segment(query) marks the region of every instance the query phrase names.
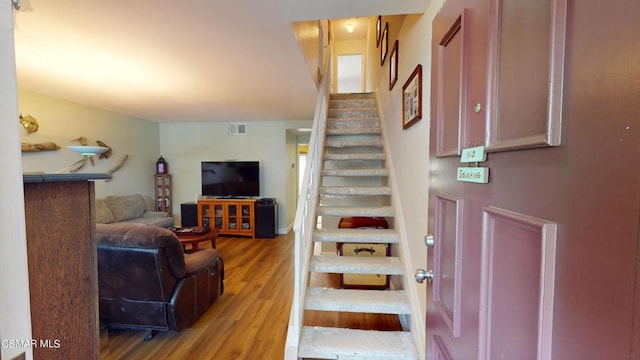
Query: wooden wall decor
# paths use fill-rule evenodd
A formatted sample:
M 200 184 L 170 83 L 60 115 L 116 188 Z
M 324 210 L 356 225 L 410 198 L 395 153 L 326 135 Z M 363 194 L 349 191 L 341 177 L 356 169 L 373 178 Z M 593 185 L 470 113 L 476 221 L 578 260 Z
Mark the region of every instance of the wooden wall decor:
M 23 143 L 25 142 L 21 143 L 21 151 L 24 152 L 30 152 L 49 151 L 56 150 L 60 149 L 60 146 L 52 142 L 38 143 L 35 144 L 31 143 Z
M 413 72 L 403 86 L 403 121 L 402 125 L 403 129 L 406 129 L 422 118 L 422 67 L 419 63 Z

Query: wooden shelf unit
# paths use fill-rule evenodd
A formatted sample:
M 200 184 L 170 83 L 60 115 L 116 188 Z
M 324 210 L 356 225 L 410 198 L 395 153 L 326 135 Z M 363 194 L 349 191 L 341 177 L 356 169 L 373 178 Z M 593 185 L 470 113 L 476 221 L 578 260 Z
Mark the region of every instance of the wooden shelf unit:
M 255 204 L 256 200 L 252 199 L 202 199 L 198 201 L 197 211 L 198 215 L 198 226 L 204 226 L 219 229 L 221 235 L 242 236 L 249 236 L 255 239 Z
M 172 217 L 171 176 L 170 174 L 155 174 L 154 180 L 155 182 L 155 203 L 156 211 L 160 211 L 167 212 Z

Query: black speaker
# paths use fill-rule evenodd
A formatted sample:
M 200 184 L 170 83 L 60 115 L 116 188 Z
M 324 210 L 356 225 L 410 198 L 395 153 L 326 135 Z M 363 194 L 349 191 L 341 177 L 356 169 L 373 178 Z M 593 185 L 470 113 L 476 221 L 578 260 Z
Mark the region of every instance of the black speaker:
M 277 205 L 274 201 L 270 203 L 257 202 L 255 206 L 255 236 L 258 238 L 275 238 L 277 234 L 276 228 L 277 226 Z
M 181 203 L 181 226 L 184 227 L 194 226 L 198 226 L 197 211 L 197 203 Z

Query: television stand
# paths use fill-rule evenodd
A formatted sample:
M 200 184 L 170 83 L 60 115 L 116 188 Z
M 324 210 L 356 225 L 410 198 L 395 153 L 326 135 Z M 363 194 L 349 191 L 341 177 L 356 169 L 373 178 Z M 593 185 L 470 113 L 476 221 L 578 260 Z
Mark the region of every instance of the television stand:
M 204 199 L 198 200 L 197 206 L 198 220 L 198 226 L 219 229 L 220 235 L 241 236 L 248 236 L 255 239 L 255 199 L 225 198 L 217 198 L 215 199 Z

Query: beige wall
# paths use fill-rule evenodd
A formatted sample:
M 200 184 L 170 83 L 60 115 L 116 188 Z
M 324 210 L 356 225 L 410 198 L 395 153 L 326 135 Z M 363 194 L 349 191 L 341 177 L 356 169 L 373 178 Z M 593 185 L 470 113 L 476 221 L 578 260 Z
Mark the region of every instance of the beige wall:
M 292 23 L 292 29 L 298 43 L 300 50 L 310 74 L 316 84 L 320 83 L 318 75 L 319 75 L 318 69 L 322 67 L 322 62 L 324 50 L 323 43 L 327 33 L 326 28 L 327 21 L 302 21 Z
M 6 4 L 0 8 L 0 77 L 0 132 L 2 136 L 0 143 L 0 165 L 2 172 L 0 179 L 0 320 L 0 339 L 31 339 L 31 326 L 29 300 L 23 190 L 18 130 L 15 63 L 13 35 L 12 7 Z M 32 359 L 31 349 L 0 346 L 0 358 L 11 359 L 24 352 L 28 359 Z
M 62 148 L 56 151 L 34 152 L 26 152 L 22 154 L 24 172 L 40 172 L 53 173 L 80 159 L 80 155 L 66 148 L 67 145 L 79 145 L 73 139 L 83 136 L 87 138 L 90 145 L 96 145 L 96 140 L 100 140 L 112 148 L 113 154 L 107 159 L 98 159 L 94 167 L 89 163 L 78 172 L 85 173 L 104 173 L 115 167 L 128 154 L 128 159 L 122 168 L 113 174 L 112 180 L 108 182 L 100 181 L 96 182 L 96 197 L 100 198 L 109 195 L 140 193 L 149 196 L 154 196 L 153 187 L 153 176 L 155 169 L 155 163 L 160 155 L 159 148 L 159 124 L 117 114 L 55 98 L 22 90 L 18 91 L 19 111 L 23 114 L 29 114 L 39 121 L 39 131 L 29 135 L 24 129 L 20 129 L 20 141 L 29 143 L 54 142 Z
M 383 30 L 386 22 L 388 25 L 388 44 L 387 57 L 384 66 L 380 66 L 381 48 L 376 46 L 376 29 L 377 17 L 372 17 L 369 22 L 369 33 L 371 34 L 367 51 L 367 56 L 369 60 L 367 64 L 367 82 L 366 91 L 388 90 L 388 60 L 395 40 L 398 39 L 398 34 L 401 30 L 406 15 L 396 15 L 392 16 L 382 16 L 382 22 L 381 26 Z M 415 47 L 422 49 L 421 44 L 411 44 L 401 41 L 398 59 L 402 60 L 403 55 L 403 45 L 415 49 Z M 401 83 L 400 75 L 396 84 Z M 382 82 L 385 79 L 386 83 Z
M 160 125 L 160 150 L 169 164 L 169 169 L 173 176 L 173 187 L 174 213 L 180 213 L 180 204 L 186 202 L 194 202 L 201 192 L 201 176 L 200 165 L 201 161 L 218 161 L 223 160 L 260 161 L 260 197 L 274 197 L 278 203 L 278 231 L 283 232 L 291 227 L 296 206 L 291 207 L 296 175 L 295 156 L 295 146 L 291 146 L 287 139 L 287 130 L 311 127 L 312 120 L 302 120 L 300 121 L 263 121 L 247 122 L 247 134 L 238 136 L 228 135 L 229 122 L 205 123 L 164 123 Z
M 389 65 L 388 56 L 383 67 L 379 65 L 379 61 L 369 67 L 372 72 L 368 74 L 374 86 L 373 90 L 378 92 L 385 132 L 388 141 L 393 177 L 398 198 L 397 208 L 405 226 L 400 230 L 407 244 L 398 249 L 408 265 L 407 270 L 412 274 L 419 268 L 427 269 L 426 250 L 423 240 L 424 236 L 432 230 L 427 228 L 428 218 L 429 156 L 430 97 L 431 29 L 431 22 L 444 0 L 432 0 L 424 14 L 383 17 L 383 28 L 385 22 L 389 22 L 389 53 L 395 40 L 399 39 L 398 61 L 398 79 L 392 91 L 388 91 L 389 83 Z M 423 71 L 422 86 L 423 90 L 422 107 L 422 119 L 406 130 L 402 130 L 402 87 L 418 64 L 422 65 Z M 406 286 L 417 296 L 420 313 L 413 317 L 410 325 L 418 336 L 418 348 L 423 352 L 424 346 L 424 334 L 426 310 L 426 284 L 416 284 L 411 275 L 404 278 Z M 375 47 L 375 36 L 369 48 L 370 56 L 380 56 L 380 49 Z M 375 22 L 373 22 L 371 31 L 375 31 Z

